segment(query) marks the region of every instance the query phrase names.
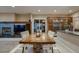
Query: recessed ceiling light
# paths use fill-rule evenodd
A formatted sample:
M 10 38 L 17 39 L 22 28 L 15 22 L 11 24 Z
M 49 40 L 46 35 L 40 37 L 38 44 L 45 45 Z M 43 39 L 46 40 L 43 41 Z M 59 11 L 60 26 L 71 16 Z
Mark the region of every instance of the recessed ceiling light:
M 54 12 L 57 12 L 57 10 L 54 10 Z
M 37 10 L 39 12 L 42 10 Z
M 69 10 L 69 13 L 73 12 L 71 11 L 73 10 Z

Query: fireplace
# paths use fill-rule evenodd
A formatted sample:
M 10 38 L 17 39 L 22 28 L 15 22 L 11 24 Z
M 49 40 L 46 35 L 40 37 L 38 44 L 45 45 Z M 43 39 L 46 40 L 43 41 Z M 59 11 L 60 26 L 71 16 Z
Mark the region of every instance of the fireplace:
M 2 35 L 5 36 L 11 36 L 12 35 L 11 32 L 11 27 L 2 27 Z

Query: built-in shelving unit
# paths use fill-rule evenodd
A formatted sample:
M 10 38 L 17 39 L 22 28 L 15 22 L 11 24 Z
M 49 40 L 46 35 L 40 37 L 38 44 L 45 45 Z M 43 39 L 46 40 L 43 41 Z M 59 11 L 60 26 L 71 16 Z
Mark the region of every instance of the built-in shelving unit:
M 54 30 L 52 31 L 59 30 L 64 30 L 69 28 L 70 26 L 71 28 L 72 21 L 72 17 L 48 17 L 47 20 L 48 26 L 48 30 Z

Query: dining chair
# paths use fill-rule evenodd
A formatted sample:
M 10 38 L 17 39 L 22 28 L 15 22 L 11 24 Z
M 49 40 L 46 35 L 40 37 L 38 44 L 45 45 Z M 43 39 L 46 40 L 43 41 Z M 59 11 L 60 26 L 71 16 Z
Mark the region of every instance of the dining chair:
M 49 53 L 51 53 L 49 52 L 53 53 L 53 45 L 52 44 L 48 44 L 48 45 L 45 46 L 47 47 L 44 47 Z M 53 39 L 54 37 L 55 39 L 54 35 L 55 37 L 55 32 L 51 31 L 48 31 L 48 36 Z
M 47 45 L 43 45 L 43 52 L 46 53 L 53 53 L 53 45 L 51 44 L 45 44 Z
M 26 39 L 24 38 L 28 39 L 29 35 L 29 31 L 24 31 L 20 33 L 22 34 L 21 35 L 22 39 Z M 32 47 L 34 46 L 27 44 L 22 46 L 24 47 L 23 48 L 22 52 L 24 52 L 25 49 L 27 49 L 27 50 Z
M 55 33 L 56 32 L 50 31 L 48 31 L 48 36 L 51 38 L 53 38 Z
M 30 37 L 29 36 L 29 31 L 25 31 L 21 32 L 22 39 Z

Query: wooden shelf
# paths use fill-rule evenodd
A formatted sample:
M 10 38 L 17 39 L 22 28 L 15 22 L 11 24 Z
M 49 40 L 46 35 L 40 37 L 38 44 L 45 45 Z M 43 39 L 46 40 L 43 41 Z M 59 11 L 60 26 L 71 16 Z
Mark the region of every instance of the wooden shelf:
M 50 29 L 55 30 L 55 28 L 53 26 L 53 22 L 57 20 L 61 25 L 61 29 L 64 29 L 64 25 L 67 23 L 69 25 L 71 25 L 72 21 L 72 17 L 48 17 L 47 20 L 48 26 L 48 30 L 52 30 Z M 61 22 L 61 20 L 62 20 L 62 21 Z

